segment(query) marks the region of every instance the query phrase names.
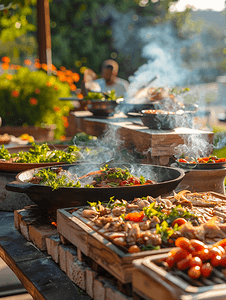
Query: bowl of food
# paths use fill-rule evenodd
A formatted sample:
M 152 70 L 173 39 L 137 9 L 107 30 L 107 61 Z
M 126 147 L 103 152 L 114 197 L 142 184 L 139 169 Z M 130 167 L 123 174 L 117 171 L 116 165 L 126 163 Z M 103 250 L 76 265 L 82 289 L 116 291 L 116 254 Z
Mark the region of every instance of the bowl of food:
M 16 181 L 7 184 L 5 189 L 16 192 L 24 193 L 43 210 L 56 212 L 57 209 L 69 207 L 86 205 L 88 201 L 94 202 L 103 201 L 108 201 L 111 197 L 115 197 L 121 199 L 131 200 L 135 197 L 141 197 L 149 195 L 155 197 L 169 193 L 173 191 L 181 181 L 185 175 L 184 171 L 178 168 L 141 164 L 117 164 L 111 163 L 106 167 L 102 167 L 98 164 L 93 164 L 81 163 L 79 164 L 71 164 L 52 167 L 38 168 L 24 171 L 17 174 Z
M 178 166 L 183 168 L 186 169 L 202 169 L 200 170 L 207 169 L 209 170 L 214 169 L 222 169 L 226 167 L 226 158 L 218 158 L 217 156 L 199 157 L 196 158 L 187 156 L 182 158 L 182 157 L 177 159 L 176 162 Z
M 88 92 L 88 93 L 84 98 L 84 99 L 78 101 L 82 102 L 86 110 L 90 111 L 95 116 L 110 116 L 114 115 L 116 107 L 125 100 L 122 98 L 117 98 L 114 90 L 113 90 L 106 93 L 107 92 Z

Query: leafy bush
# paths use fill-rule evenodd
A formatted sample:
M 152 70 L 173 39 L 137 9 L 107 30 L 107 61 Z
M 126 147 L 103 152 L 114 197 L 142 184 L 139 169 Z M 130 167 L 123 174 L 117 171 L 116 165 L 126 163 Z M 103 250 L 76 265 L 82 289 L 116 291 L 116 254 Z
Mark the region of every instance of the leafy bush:
M 2 125 L 16 126 L 27 125 L 34 125 L 38 127 L 44 128 L 55 123 L 55 138 L 59 138 L 65 133 L 65 129 L 68 125 L 67 117 L 70 110 L 73 106 L 70 102 L 60 101 L 59 97 L 68 97 L 71 95 L 70 90 L 70 86 L 66 83 L 61 82 L 56 76 L 49 75 L 43 70 L 32 71 L 25 67 L 21 67 L 13 74 L 4 74 L 0 76 L 0 97 L 1 101 L 0 110 L 0 115 L 3 121 Z

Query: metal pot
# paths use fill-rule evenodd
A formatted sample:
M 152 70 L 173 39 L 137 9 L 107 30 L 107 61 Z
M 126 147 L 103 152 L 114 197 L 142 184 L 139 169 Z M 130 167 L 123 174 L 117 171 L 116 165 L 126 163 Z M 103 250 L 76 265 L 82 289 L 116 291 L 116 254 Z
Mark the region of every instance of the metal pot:
M 85 110 L 87 110 L 93 113 L 94 116 L 110 116 L 114 115 L 116 107 L 123 101 L 123 98 L 120 98 L 114 101 L 112 100 L 103 100 L 105 101 L 99 100 L 79 100 L 80 103 L 81 101 L 84 105 Z
M 143 164 L 132 165 L 128 164 L 116 164 L 110 163 L 109 166 L 112 167 L 128 168 L 131 173 L 137 176 L 144 175 L 147 179 L 151 179 L 159 182 L 151 185 L 113 187 L 103 188 L 74 188 L 62 187 L 53 191 L 51 187 L 37 184 L 27 183 L 27 181 L 33 177 L 34 173 L 43 168 L 31 169 L 17 174 L 16 181 L 6 184 L 6 190 L 27 194 L 28 197 L 44 211 L 55 213 L 57 209 L 61 208 L 82 206 L 87 205 L 87 201 L 93 202 L 100 201 L 108 202 L 111 196 L 120 199 L 132 200 L 136 197 L 150 196 L 155 197 L 169 193 L 173 191 L 181 181 L 185 175 L 184 171 L 178 168 L 166 167 Z M 67 170 L 71 173 L 76 174 L 81 177 L 90 172 L 99 170 L 99 165 L 81 163 L 76 165 L 66 165 L 60 166 L 65 170 Z

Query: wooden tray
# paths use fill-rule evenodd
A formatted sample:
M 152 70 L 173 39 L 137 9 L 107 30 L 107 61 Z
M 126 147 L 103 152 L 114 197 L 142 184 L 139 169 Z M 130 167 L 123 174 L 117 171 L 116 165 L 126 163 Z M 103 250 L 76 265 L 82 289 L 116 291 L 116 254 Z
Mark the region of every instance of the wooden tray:
M 106 270 L 117 279 L 124 284 L 132 282 L 132 272 L 134 268 L 132 263 L 134 259 L 142 258 L 150 255 L 168 252 L 171 248 L 165 248 L 158 250 L 144 251 L 137 253 L 132 254 L 126 253 L 110 241 L 102 236 L 101 234 L 95 231 L 88 225 L 89 221 L 88 219 L 83 218 L 78 214 L 73 215 L 69 212 L 75 208 L 68 208 L 66 209 L 58 209 L 57 214 L 57 227 L 59 234 L 60 234 L 75 246 L 79 248 L 84 254 L 94 260 L 95 262 Z
M 183 280 L 173 275 L 166 271 L 162 268 L 158 266 L 155 262 L 160 261 L 167 257 L 167 253 L 164 254 L 156 255 L 142 259 L 134 260 L 133 263 L 134 267 L 132 284 L 135 292 L 146 299 L 155 300 L 163 300 L 161 299 L 174 300 L 180 299 L 189 300 L 211 300 L 215 299 L 222 300 L 226 299 L 226 283 L 202 286 L 200 287 L 194 286 Z

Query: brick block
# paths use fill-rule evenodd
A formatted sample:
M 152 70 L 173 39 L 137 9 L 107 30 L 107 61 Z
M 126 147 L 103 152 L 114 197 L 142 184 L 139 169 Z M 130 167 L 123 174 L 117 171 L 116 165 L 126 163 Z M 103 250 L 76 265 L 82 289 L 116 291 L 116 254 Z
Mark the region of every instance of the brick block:
M 66 246 L 62 244 L 60 244 L 58 248 L 59 258 L 59 265 L 61 270 L 66 273 L 66 256 L 67 246 Z
M 87 266 L 85 263 L 81 262 L 77 259 L 77 252 L 76 248 L 68 247 L 67 251 L 66 252 L 66 260 L 67 262 L 66 273 L 72 282 L 73 282 L 85 291 L 86 289 L 86 270 Z
M 121 293 L 121 292 L 117 290 L 117 288 L 113 286 L 108 285 L 105 287 L 106 291 L 106 296 L 105 300 L 133 300 L 133 298 L 125 295 Z
M 106 292 L 104 284 L 104 282 L 99 280 L 97 279 L 99 278 L 95 278 L 94 281 L 94 292 L 93 299 L 96 300 L 105 300 L 105 296 Z
M 58 233 L 57 235 L 51 236 L 46 238 L 46 242 L 47 252 L 52 258 L 56 263 L 59 263 L 59 245 L 61 244 L 60 239 Z
M 98 273 L 89 268 L 86 268 L 86 291 L 88 295 L 92 298 L 94 297 L 94 280 L 97 276 Z
M 30 225 L 29 228 L 29 235 L 31 240 L 37 248 L 41 250 L 41 251 L 45 251 L 47 250 L 46 243 L 46 238 L 57 234 L 57 228 L 51 225 L 40 225 L 36 226 L 34 225 Z
M 25 220 L 21 219 L 19 227 L 19 230 L 24 237 L 29 241 L 31 241 L 29 234 L 29 227 L 26 222 Z

